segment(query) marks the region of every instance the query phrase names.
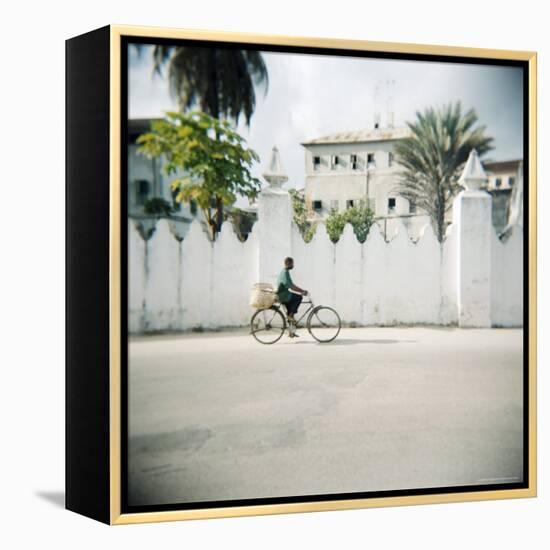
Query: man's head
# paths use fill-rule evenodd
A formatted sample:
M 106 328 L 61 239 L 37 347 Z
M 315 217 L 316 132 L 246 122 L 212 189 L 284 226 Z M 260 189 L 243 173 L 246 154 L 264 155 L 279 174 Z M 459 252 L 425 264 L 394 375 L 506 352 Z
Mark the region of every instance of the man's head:
M 289 257 L 286 257 L 284 261 L 285 269 L 291 270 L 294 266 L 294 263 L 293 258 Z

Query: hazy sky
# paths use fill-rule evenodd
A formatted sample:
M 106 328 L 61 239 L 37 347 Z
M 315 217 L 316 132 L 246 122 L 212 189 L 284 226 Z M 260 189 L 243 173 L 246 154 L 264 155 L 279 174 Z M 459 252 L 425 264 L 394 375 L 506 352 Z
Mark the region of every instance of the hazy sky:
M 480 123 L 487 127 L 487 133 L 495 138 L 495 149 L 485 157 L 495 160 L 522 158 L 523 93 L 521 68 L 427 62 L 385 60 L 264 52 L 264 57 L 269 75 L 269 87 L 266 95 L 261 91 L 256 92 L 256 107 L 249 129 L 242 122 L 238 129 L 261 158 L 260 165 L 254 168 L 254 175 L 259 177 L 269 160 L 271 149 L 275 145 L 279 148 L 283 165 L 289 176 L 287 187 L 303 187 L 305 177 L 303 141 L 337 132 L 372 128 L 376 109 L 381 113 L 383 126 L 386 119 L 387 81 L 395 81 L 392 94 L 395 125 L 400 126 L 414 119 L 416 110 L 460 100 L 464 110 L 475 108 Z M 151 47 L 146 47 L 139 56 L 135 48 L 129 47 L 129 118 L 161 117 L 164 111 L 176 109 L 176 103 L 170 95 L 166 78 L 152 75 Z

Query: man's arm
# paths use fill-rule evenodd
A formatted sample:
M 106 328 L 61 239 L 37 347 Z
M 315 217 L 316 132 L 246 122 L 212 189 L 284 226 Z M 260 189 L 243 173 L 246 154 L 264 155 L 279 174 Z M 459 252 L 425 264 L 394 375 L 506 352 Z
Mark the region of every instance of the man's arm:
M 289 287 L 290 289 L 298 293 L 305 295 L 307 295 L 307 291 L 299 287 L 292 283 Z

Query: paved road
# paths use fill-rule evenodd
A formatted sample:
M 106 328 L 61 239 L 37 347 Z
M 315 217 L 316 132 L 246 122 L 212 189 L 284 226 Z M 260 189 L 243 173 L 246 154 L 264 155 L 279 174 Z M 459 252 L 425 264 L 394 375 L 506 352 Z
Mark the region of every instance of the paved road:
M 506 329 L 470 330 L 436 328 L 346 328 L 332 344 L 317 344 L 304 330 L 299 340 L 284 339 L 272 346 L 261 346 L 243 331 L 134 338 L 130 343 L 129 385 L 130 389 L 129 500 L 132 505 L 206 501 L 496 483 L 522 479 L 522 331 Z

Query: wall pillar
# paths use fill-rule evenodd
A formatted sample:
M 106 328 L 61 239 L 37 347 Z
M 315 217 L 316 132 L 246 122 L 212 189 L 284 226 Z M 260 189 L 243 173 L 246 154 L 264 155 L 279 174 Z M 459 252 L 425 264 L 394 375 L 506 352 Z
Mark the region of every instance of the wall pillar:
M 283 267 L 284 258 L 292 255 L 291 244 L 292 209 L 290 196 L 288 192 L 279 188 L 268 187 L 261 192 L 258 201 L 258 235 L 259 239 L 258 246 L 258 282 L 263 282 L 275 284 L 278 275 Z
M 258 202 L 258 278 L 258 282 L 275 284 L 278 276 L 284 265 L 284 258 L 292 255 L 292 222 L 293 214 L 290 194 L 286 190 L 282 189 L 282 185 L 287 182 L 288 178 L 283 168 L 277 147 L 273 147 L 269 163 L 263 175 L 269 186 L 261 191 Z
M 491 327 L 491 274 L 492 212 L 492 198 L 490 194 L 482 190 L 464 190 L 455 198 L 453 205 L 453 224 L 457 224 L 457 291 L 458 323 L 459 327 Z

